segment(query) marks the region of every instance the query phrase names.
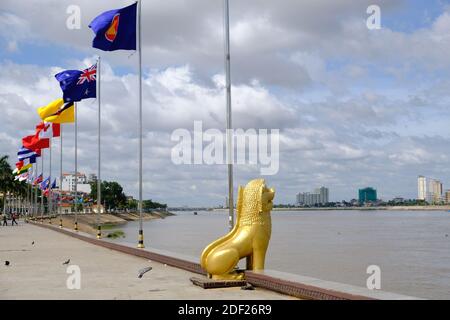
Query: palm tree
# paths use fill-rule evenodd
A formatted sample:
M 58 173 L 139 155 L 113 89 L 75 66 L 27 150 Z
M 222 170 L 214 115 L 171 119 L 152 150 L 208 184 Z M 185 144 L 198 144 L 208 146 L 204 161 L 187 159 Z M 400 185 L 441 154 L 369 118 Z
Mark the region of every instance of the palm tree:
M 11 192 L 14 187 L 14 181 L 10 164 L 8 162 L 8 156 L 2 156 L 0 159 L 0 191 L 2 192 L 3 196 L 3 212 L 5 212 L 6 204 L 6 196 L 9 190 Z

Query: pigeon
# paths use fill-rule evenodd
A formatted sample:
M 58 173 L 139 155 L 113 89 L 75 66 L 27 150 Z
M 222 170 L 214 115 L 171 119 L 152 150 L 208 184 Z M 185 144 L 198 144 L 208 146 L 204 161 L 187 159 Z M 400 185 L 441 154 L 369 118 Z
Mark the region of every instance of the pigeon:
M 66 260 L 68 261 L 63 262 L 63 265 L 68 265 L 70 263 L 70 259 Z
M 144 268 L 140 270 L 139 270 L 138 274 L 138 278 L 142 278 L 145 273 L 153 269 L 151 268 L 153 267 L 146 267 Z
M 255 290 L 255 289 L 251 284 L 247 283 L 246 285 L 241 287 L 241 290 Z
M 9 266 L 10 265 L 10 261 L 5 261 L 5 266 Z
M 36 242 L 32 241 L 31 245 L 35 245 L 33 244 Z

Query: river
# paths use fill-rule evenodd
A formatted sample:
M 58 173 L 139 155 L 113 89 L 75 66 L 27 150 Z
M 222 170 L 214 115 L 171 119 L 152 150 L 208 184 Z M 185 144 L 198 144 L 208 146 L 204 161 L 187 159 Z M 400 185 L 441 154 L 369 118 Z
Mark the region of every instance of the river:
M 368 276 L 366 272 L 368 265 L 378 265 L 381 269 L 381 290 L 425 298 L 450 299 L 450 212 L 442 211 L 316 211 L 287 211 L 285 212 L 272 212 L 272 236 L 266 260 L 266 268 L 365 287 Z M 199 258 L 204 247 L 212 241 L 226 233 L 228 217 L 226 212 L 198 212 L 197 216 L 191 212 L 178 212 L 177 216 L 144 222 L 145 246 L 193 256 Z M 134 245 L 137 241 L 138 222 L 131 222 L 121 228 L 125 233 L 125 237 L 114 241 Z

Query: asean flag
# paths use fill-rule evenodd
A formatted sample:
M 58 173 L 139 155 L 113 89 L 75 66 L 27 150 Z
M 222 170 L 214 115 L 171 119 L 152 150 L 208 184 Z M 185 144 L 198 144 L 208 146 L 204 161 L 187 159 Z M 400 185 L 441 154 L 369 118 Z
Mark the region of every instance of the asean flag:
M 93 47 L 104 51 L 127 50 L 136 50 L 136 32 L 137 10 L 137 2 L 124 8 L 107 11 L 99 15 L 91 22 L 89 26 L 95 34 L 93 41 Z

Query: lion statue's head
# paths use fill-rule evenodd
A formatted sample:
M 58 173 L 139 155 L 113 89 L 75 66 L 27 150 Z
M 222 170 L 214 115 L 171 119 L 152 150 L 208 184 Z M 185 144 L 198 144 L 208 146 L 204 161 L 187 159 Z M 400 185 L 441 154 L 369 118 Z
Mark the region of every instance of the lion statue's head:
M 263 215 L 267 216 L 273 208 L 273 201 L 275 194 L 275 190 L 266 186 L 264 179 L 257 179 L 249 182 L 245 188 L 239 187 L 238 201 L 237 204 L 238 219 L 240 224 L 247 224 L 255 222 L 262 222 L 269 217 L 263 217 Z

